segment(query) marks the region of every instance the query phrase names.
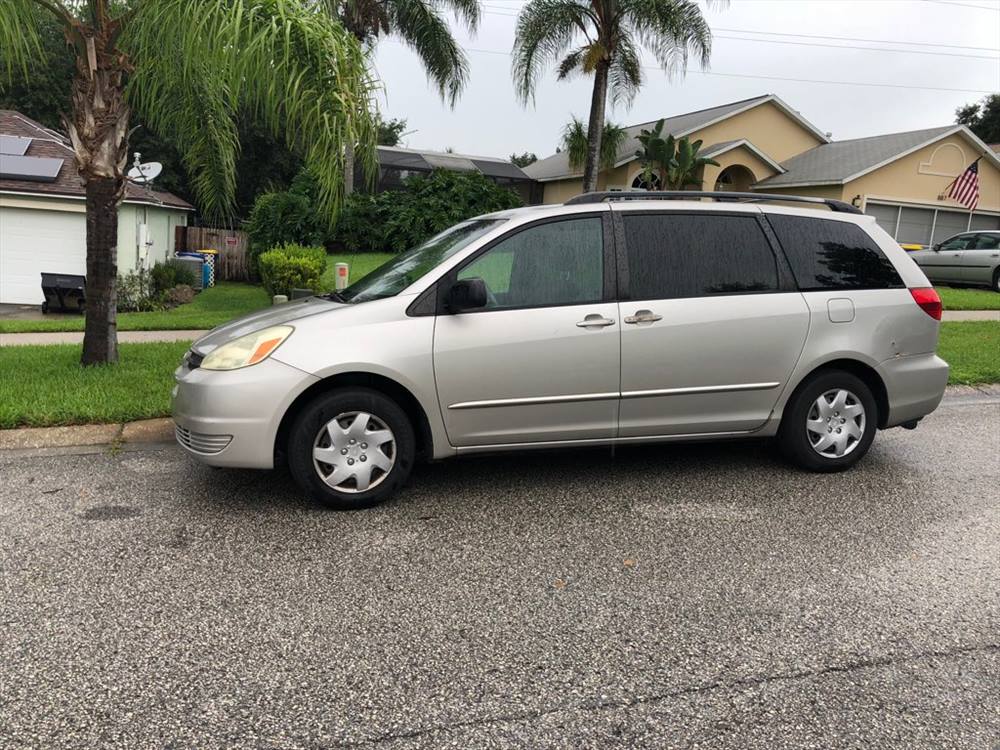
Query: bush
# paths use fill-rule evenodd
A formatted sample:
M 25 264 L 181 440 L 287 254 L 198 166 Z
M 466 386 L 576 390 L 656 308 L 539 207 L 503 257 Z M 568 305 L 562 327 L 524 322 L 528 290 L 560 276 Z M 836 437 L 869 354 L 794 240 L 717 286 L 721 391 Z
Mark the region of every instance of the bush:
M 163 306 L 153 287 L 151 272 L 142 266 L 117 279 L 117 310 L 121 312 L 142 312 L 160 310 Z
M 194 274 L 190 268 L 174 260 L 155 264 L 150 271 L 150 276 L 153 293 L 160 295 L 180 285 L 193 287 L 196 281 Z
M 286 244 L 266 251 L 258 257 L 258 266 L 262 283 L 269 295 L 283 294 L 289 295 L 292 288 L 306 288 L 319 291 L 321 278 L 326 266 L 326 253 L 323 247 L 308 247 L 292 244 Z
M 164 300 L 167 306 L 174 307 L 192 302 L 196 293 L 192 286 L 185 284 L 178 284 L 164 293 Z
M 337 223 L 335 239 L 351 251 L 384 251 L 397 252 L 416 246 L 431 236 L 461 221 L 478 215 L 521 206 L 523 202 L 515 192 L 497 185 L 478 172 L 456 172 L 445 170 L 436 170 L 428 175 L 416 175 L 406 178 L 403 191 L 386 192 L 373 196 L 355 194 L 347 201 Z
M 293 244 L 308 246 L 324 245 L 329 233 L 324 222 L 316 210 L 316 200 L 318 189 L 315 179 L 304 170 L 296 178 L 288 191 L 262 193 L 256 199 L 244 227 L 248 234 L 251 264 L 255 263 L 260 254 L 280 245 Z

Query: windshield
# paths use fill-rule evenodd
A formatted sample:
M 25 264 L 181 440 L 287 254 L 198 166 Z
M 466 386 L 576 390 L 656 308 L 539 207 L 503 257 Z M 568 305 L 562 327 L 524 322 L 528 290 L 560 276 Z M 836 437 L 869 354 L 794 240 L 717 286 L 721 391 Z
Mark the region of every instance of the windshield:
M 345 302 L 358 303 L 394 296 L 432 270 L 444 261 L 506 220 L 499 218 L 481 218 L 462 222 L 429 239 L 419 246 L 401 254 L 338 293 L 337 298 Z

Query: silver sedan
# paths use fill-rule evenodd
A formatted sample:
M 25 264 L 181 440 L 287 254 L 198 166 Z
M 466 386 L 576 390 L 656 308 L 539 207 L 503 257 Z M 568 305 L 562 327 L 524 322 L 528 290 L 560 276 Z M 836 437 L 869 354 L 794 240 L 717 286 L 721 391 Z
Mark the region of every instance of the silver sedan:
M 945 240 L 929 249 L 910 253 L 910 257 L 919 265 L 932 283 L 987 286 L 1000 293 L 1000 231 L 987 230 L 961 233 Z

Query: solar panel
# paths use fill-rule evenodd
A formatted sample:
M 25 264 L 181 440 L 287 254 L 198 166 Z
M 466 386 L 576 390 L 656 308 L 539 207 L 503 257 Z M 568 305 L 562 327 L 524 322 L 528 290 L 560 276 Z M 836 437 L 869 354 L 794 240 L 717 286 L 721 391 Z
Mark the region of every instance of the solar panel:
M 11 155 L 4 153 L 0 157 L 0 179 L 6 179 L 25 180 L 43 182 L 51 182 L 55 181 L 63 164 L 63 160 L 56 158 L 33 157 L 20 155 Z
M 0 135 L 0 154 L 19 156 L 24 156 L 31 142 L 32 138 L 7 135 Z
M 491 177 L 502 177 L 517 180 L 531 180 L 521 169 L 512 163 L 499 161 L 473 158 L 471 162 L 485 175 Z

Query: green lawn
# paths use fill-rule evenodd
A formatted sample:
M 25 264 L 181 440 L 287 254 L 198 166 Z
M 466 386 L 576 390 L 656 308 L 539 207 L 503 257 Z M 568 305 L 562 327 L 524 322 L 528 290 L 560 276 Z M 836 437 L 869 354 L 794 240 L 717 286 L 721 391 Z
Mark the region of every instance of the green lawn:
M 993 383 L 1000 382 L 1000 322 L 990 321 L 976 321 L 974 322 L 947 322 L 942 324 L 938 354 L 951 365 L 950 383 L 959 384 Z
M 112 423 L 169 415 L 169 401 L 174 372 L 190 342 L 120 344 L 120 364 L 85 368 L 79 365 L 80 345 L 55 345 L 0 347 L 0 428 L 91 423 Z
M 120 362 L 117 366 L 84 368 L 79 365 L 79 345 L 65 345 L 0 347 L 0 428 L 89 423 L 110 423 L 169 415 L 169 396 L 173 381 L 172 375 L 189 343 L 120 344 Z M 943 323 L 938 353 L 952 365 L 950 383 L 981 383 L 1000 382 L 1000 323 L 988 321 Z
M 231 282 L 221 282 L 216 286 L 199 293 L 191 303 L 166 311 L 135 313 L 119 313 L 118 331 L 143 330 L 197 330 L 210 329 L 230 319 L 267 306 L 270 299 L 260 286 Z M 45 320 L 0 320 L 0 333 L 59 331 L 83 331 L 85 318 L 81 315 L 77 317 L 62 317 Z
M 349 280 L 353 283 L 396 256 L 389 253 L 342 253 L 328 256 L 326 270 L 321 280 L 322 288 L 333 291 L 335 285 L 334 264 L 341 262 L 349 263 Z
M 1000 310 L 1000 293 L 984 289 L 960 288 L 954 288 L 939 286 L 937 290 L 942 300 L 945 310 Z

